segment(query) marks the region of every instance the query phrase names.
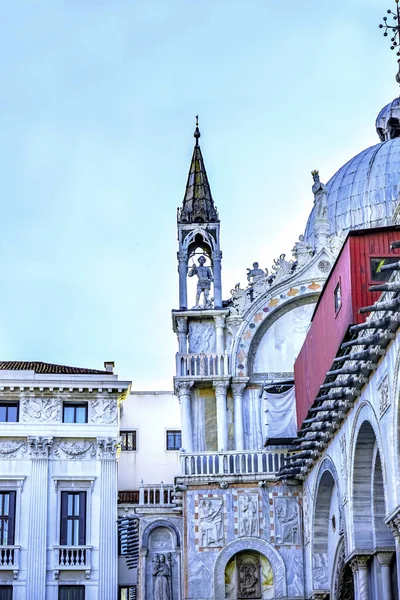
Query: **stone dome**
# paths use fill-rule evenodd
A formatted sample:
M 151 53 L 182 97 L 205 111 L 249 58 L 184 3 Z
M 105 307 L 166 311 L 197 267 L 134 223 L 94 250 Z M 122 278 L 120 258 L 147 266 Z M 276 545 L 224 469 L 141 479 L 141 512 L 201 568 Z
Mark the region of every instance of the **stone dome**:
M 394 211 L 400 195 L 400 136 L 400 99 L 397 98 L 381 110 L 376 121 L 377 132 L 382 141 L 378 144 L 367 149 L 357 155 L 340 168 L 327 184 L 328 217 L 330 224 L 330 234 L 344 237 L 350 229 L 357 229 L 377 227 L 391 224 Z M 312 208 L 305 230 L 305 239 L 310 245 L 314 246 L 314 231 L 315 207 Z

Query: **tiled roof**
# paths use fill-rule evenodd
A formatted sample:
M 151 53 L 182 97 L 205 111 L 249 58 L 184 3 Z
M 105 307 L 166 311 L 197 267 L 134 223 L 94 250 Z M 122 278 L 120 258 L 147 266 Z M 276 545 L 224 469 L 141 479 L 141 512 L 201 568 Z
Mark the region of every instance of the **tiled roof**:
M 48 363 L 35 361 L 34 362 L 24 361 L 0 361 L 0 370 L 28 370 L 40 374 L 54 374 L 77 375 L 83 374 L 86 375 L 93 374 L 110 375 L 114 374 L 110 371 L 82 368 Z

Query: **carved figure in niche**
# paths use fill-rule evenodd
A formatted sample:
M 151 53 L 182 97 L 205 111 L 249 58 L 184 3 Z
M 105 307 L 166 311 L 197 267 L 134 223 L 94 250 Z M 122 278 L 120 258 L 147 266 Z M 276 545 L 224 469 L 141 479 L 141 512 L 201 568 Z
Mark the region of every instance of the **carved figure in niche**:
M 198 260 L 199 266 L 193 264 L 189 271 L 188 276 L 192 277 L 197 274 L 198 280 L 196 292 L 196 304 L 194 308 L 206 308 L 204 309 L 212 308 L 212 300 L 209 296 L 210 294 L 211 284 L 213 281 L 213 276 L 211 268 L 205 265 L 206 260 L 205 256 L 200 256 Z M 204 301 L 203 305 L 200 305 L 200 297 L 203 292 L 204 297 Z
M 243 599 L 251 598 L 252 599 L 257 599 L 262 598 L 260 576 L 260 567 L 259 560 L 247 555 L 239 558 L 238 561 L 238 598 Z
M 276 532 L 276 539 L 277 543 L 289 545 L 295 545 L 299 543 L 298 507 L 296 501 L 288 498 L 277 498 L 275 502 Z
M 246 495 L 239 498 L 239 515 L 240 519 L 239 524 L 239 536 L 258 536 L 258 509 L 256 497 L 250 495 Z
M 200 542 L 202 547 L 215 546 L 220 546 L 223 542 L 223 499 L 201 499 L 199 506 L 199 522 Z
M 312 172 L 314 183 L 312 187 L 312 191 L 314 195 L 314 203 L 316 207 L 316 219 L 326 219 L 328 211 L 327 202 L 327 193 L 328 191 L 326 185 L 320 181 L 319 172 L 317 169 Z
M 153 600 L 172 600 L 171 565 L 171 556 L 170 552 L 167 556 L 164 554 L 156 554 L 154 559 L 153 580 Z

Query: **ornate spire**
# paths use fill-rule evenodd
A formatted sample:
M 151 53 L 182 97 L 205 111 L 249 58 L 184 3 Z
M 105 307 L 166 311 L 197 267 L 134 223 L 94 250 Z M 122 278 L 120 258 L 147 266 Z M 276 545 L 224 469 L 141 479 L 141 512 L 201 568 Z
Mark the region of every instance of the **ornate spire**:
M 395 79 L 400 85 L 400 15 L 399 0 L 395 0 L 396 6 L 396 11 L 394 12 L 388 8 L 387 12 L 393 19 L 394 22 L 388 24 L 388 17 L 383 17 L 383 22 L 378 27 L 385 30 L 383 34 L 386 38 L 390 34 L 392 35 L 391 40 L 391 50 L 396 50 L 397 61 L 399 65 L 398 73 L 396 75 Z
M 201 135 L 198 124 L 198 116 L 196 116 L 196 126 L 194 136 L 196 141 L 191 162 L 182 208 L 178 210 L 178 222 L 183 223 L 197 223 L 218 222 L 219 218 L 213 199 L 199 143 L 199 139 Z

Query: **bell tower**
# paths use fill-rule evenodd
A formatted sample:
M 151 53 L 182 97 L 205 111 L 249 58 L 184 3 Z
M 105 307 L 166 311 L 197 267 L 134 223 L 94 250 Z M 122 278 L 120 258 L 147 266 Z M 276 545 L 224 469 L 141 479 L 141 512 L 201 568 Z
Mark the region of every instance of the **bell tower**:
M 198 125 L 198 117 L 196 117 L 196 128 L 194 134 L 196 140 L 188 176 L 185 194 L 182 205 L 177 212 L 178 241 L 179 245 L 178 255 L 179 289 L 179 310 L 188 310 L 187 285 L 187 277 L 197 276 L 198 280 L 197 286 L 196 301 L 192 309 L 218 309 L 222 308 L 221 269 L 222 254 L 220 250 L 220 225 L 218 213 L 214 203 L 199 143 L 200 133 Z M 190 267 L 188 261 L 192 261 Z

